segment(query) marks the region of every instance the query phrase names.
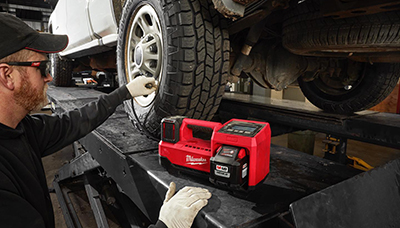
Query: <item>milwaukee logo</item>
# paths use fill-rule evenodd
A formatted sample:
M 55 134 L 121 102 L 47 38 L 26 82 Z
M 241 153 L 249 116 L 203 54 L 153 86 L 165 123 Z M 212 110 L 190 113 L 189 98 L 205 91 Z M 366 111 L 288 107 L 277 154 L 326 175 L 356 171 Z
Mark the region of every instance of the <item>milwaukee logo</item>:
M 228 172 L 228 167 L 226 166 L 216 165 L 216 169 L 223 172 Z
M 207 164 L 207 160 L 204 158 L 203 157 L 197 158 L 194 157 L 189 155 L 186 155 L 186 163 L 190 165 L 200 165 Z

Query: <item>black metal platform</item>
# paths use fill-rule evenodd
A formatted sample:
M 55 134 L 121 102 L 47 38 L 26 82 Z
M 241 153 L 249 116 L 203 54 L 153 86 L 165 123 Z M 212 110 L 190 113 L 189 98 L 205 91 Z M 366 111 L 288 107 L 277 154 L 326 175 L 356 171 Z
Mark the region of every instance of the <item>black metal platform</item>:
M 248 195 L 237 195 L 215 187 L 205 179 L 181 173 L 173 175 L 167 172 L 158 162 L 158 142 L 149 139 L 134 128 L 120 106 L 114 115 L 109 118 L 106 122 L 90 134 L 79 141 L 91 155 L 117 184 L 120 188 L 140 209 L 154 223 L 157 219 L 159 210 L 162 204 L 169 182 L 174 181 L 179 189 L 184 186 L 197 186 L 207 188 L 213 195 L 208 204 L 196 219 L 194 224 L 200 227 L 264 227 L 269 224 L 275 223 L 277 218 L 289 210 L 289 205 L 299 199 L 338 183 L 360 173 L 360 171 L 330 161 L 275 145 L 271 145 L 271 158 L 270 173 L 263 183 Z M 330 129 L 335 133 L 340 133 L 344 128 L 350 135 L 357 134 L 356 122 L 362 120 L 370 120 L 368 124 L 374 121 L 369 119 L 373 114 L 368 113 L 364 115 L 358 114 L 348 119 L 316 114 L 312 118 L 306 117 L 300 120 L 292 120 L 293 126 L 304 129 L 308 124 L 314 130 Z M 275 110 L 269 111 L 261 105 L 247 103 L 225 97 L 221 106 L 220 113 L 228 112 L 233 108 L 238 118 L 256 118 L 266 120 L 275 118 L 281 123 L 287 123 L 284 121 L 297 113 L 289 111 L 282 111 L 278 108 Z M 50 87 L 48 93 L 57 111 L 68 110 L 78 107 L 98 97 L 101 93 L 94 90 L 78 88 L 58 88 Z M 395 147 L 399 146 L 399 131 L 392 139 L 384 141 Z M 318 122 L 325 123 L 324 127 L 318 126 Z M 267 113 L 267 115 L 257 111 L 257 109 Z M 350 125 L 346 120 L 351 120 Z
M 383 113 L 372 111 L 364 111 L 355 113 L 351 115 L 343 115 L 326 113 L 309 103 L 287 100 L 273 99 L 265 97 L 231 93 L 226 93 L 220 105 L 219 112 L 224 121 L 233 118 L 239 118 L 246 119 L 250 118 L 259 119 L 268 122 L 272 125 L 272 132 L 274 135 L 274 125 L 281 129 L 284 125 L 289 132 L 294 129 L 315 131 L 374 144 L 395 148 L 400 148 L 400 114 Z M 277 130 L 275 135 L 281 134 L 280 130 Z

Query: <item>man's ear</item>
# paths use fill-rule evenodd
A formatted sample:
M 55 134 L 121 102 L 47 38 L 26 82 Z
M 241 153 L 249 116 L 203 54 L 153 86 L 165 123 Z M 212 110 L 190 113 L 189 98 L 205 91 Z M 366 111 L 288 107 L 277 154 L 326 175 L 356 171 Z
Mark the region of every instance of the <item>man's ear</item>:
M 13 68 L 9 66 L 9 65 L 5 63 L 1 63 L 0 66 L 0 84 L 4 86 L 6 88 L 12 90 L 14 89 L 14 79 L 11 75 L 12 71 L 13 73 Z

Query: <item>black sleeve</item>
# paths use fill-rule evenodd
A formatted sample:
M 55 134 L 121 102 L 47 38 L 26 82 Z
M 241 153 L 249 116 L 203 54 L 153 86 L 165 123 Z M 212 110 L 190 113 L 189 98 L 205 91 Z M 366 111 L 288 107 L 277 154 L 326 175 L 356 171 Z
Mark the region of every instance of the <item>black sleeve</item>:
M 0 207 L 0 221 L 1 227 L 24 228 L 28 227 L 33 228 L 41 228 L 45 227 L 45 224 L 40 213 L 33 208 L 32 205 L 20 196 L 10 192 L 4 190 L 0 190 L 0 200 L 1 198 Z
M 167 228 L 167 227 L 162 221 L 158 220 L 156 224 L 152 225 L 151 225 L 147 228 Z
M 52 116 L 40 114 L 31 116 L 30 124 L 35 125 L 29 128 L 35 130 L 31 133 L 35 136 L 36 141 L 39 145 L 39 149 L 42 157 L 53 153 L 81 138 L 89 133 L 103 123 L 107 118 L 113 114 L 116 109 L 124 100 L 132 98 L 126 86 L 124 85 L 109 94 L 100 96 L 98 100 L 90 103 L 80 108 L 58 115 L 52 115 Z

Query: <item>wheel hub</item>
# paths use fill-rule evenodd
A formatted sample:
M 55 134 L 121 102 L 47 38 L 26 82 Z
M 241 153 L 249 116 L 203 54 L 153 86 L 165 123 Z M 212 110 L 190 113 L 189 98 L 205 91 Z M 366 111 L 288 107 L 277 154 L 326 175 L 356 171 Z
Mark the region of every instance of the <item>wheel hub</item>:
M 135 56 L 134 60 L 136 65 L 139 67 L 142 65 L 143 59 L 143 50 L 141 46 L 142 45 L 137 45 L 135 49 L 135 53 L 134 57 Z
M 126 77 L 128 83 L 139 76 L 143 76 L 154 77 L 159 85 L 162 78 L 162 55 L 163 47 L 162 40 L 163 40 L 160 21 L 154 8 L 150 5 L 146 4 L 137 8 L 133 14 L 131 26 L 128 31 L 128 37 L 126 41 L 127 45 L 125 55 Z M 145 107 L 151 104 L 155 98 L 157 91 L 147 96 L 134 97 L 136 103 L 141 106 Z

